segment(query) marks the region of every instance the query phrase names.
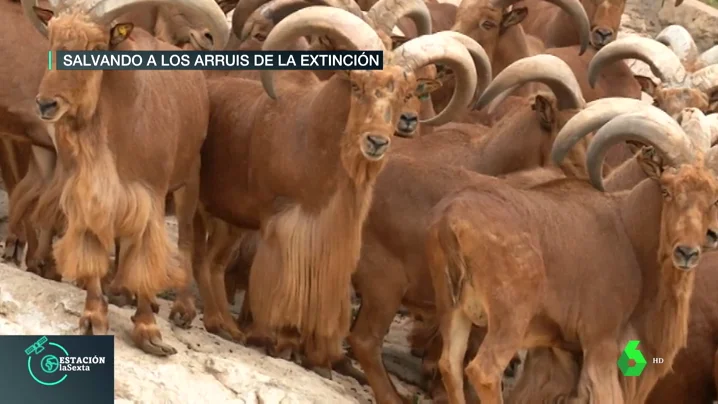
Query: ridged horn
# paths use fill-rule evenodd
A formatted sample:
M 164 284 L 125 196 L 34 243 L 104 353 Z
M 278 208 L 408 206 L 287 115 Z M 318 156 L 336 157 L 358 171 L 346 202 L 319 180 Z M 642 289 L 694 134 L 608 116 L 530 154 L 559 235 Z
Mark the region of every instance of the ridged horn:
M 384 44 L 374 29 L 362 19 L 345 10 L 339 8 L 320 6 L 311 6 L 292 13 L 276 25 L 269 34 L 263 45 L 263 50 L 285 50 L 298 36 L 325 35 L 335 42 L 345 44 L 355 50 L 384 50 Z M 273 70 L 262 70 L 260 74 L 262 84 L 269 97 L 276 99 L 273 81 Z
M 89 8 L 87 12 L 91 19 L 101 24 L 108 24 L 122 14 L 126 13 L 139 4 L 145 5 L 166 6 L 170 6 L 178 9 L 185 13 L 207 21 L 207 26 L 213 38 L 213 49 L 218 50 L 223 49 L 229 39 L 229 28 L 226 21 L 225 15 L 217 3 L 212 0 L 101 0 Z
M 663 83 L 678 84 L 683 83 L 687 75 L 686 71 L 678 56 L 667 46 L 653 39 L 636 36 L 630 36 L 613 41 L 598 51 L 593 57 L 589 64 L 588 71 L 588 79 L 590 86 L 594 87 L 602 68 L 616 61 L 626 59 L 637 59 L 642 61 L 650 67 L 653 74 L 659 78 Z
M 684 65 L 694 63 L 698 57 L 698 50 L 694 40 L 690 33 L 682 26 L 678 25 L 670 25 L 661 31 L 656 37 L 657 41 L 669 47 L 679 58 Z
M 714 46 L 703 52 L 698 58 L 698 63 L 700 67 L 708 66 L 714 64 L 718 64 L 718 45 L 714 45 Z
M 447 106 L 440 112 L 430 119 L 421 122 L 430 125 L 439 125 L 450 122 L 460 113 L 467 109 L 475 93 L 477 81 L 477 73 L 472 56 L 464 45 L 460 42 L 447 35 L 425 35 L 410 40 L 398 47 L 393 52 L 394 57 L 392 63 L 400 66 L 409 71 L 414 71 L 426 65 L 440 63 L 444 64 L 451 68 L 455 75 L 456 83 L 454 93 Z
M 369 22 L 373 24 L 376 29 L 379 29 L 388 34 L 390 34 L 401 18 L 406 17 L 410 18 L 416 26 L 417 30 L 417 36 L 427 35 L 432 33 L 432 22 L 429 10 L 423 0 L 379 0 L 367 11 L 366 16 Z
M 709 93 L 718 90 L 718 64 L 714 64 L 703 68 L 691 74 L 691 83 L 692 87 L 696 88 L 706 93 Z
M 543 0 L 560 8 L 569 15 L 570 15 L 576 24 L 578 30 L 580 41 L 580 50 L 579 55 L 583 55 L 589 45 L 590 35 L 590 21 L 584 8 L 580 1 L 576 0 Z M 514 4 L 522 0 L 490 0 L 491 7 L 504 8 Z
M 705 151 L 711 147 L 712 143 L 712 122 L 699 108 L 685 108 L 680 113 L 677 119 L 676 119 L 686 134 L 691 140 L 696 150 Z
M 483 47 L 471 37 L 455 31 L 443 31 L 432 34 L 436 36 L 447 36 L 459 42 L 466 47 L 473 59 L 478 76 L 476 92 L 478 96 L 485 90 L 491 81 L 492 75 L 491 61 Z
M 587 151 L 587 167 L 589 179 L 594 187 L 603 192 L 602 164 L 608 149 L 620 142 L 633 141 L 654 147 L 657 152 L 663 157 L 665 164 L 676 167 L 682 164 L 691 162 L 696 156 L 691 141 L 676 121 L 663 111 L 655 108 L 622 115 L 610 121 L 597 131 Z
M 541 54 L 520 59 L 510 65 L 497 75 L 475 104 L 474 109 L 481 109 L 490 103 L 496 98 L 505 94 L 526 83 L 535 81 L 547 85 L 556 96 L 559 109 L 575 109 L 584 108 L 585 102 L 580 87 L 570 67 L 562 60 L 555 56 L 546 54 Z
M 597 130 L 611 120 L 620 115 L 647 109 L 652 106 L 637 99 L 621 97 L 608 97 L 593 101 L 587 104 L 585 108 L 569 119 L 559 131 L 554 141 L 551 156 L 552 161 L 557 162 L 563 161 L 566 156 L 573 147 L 583 138 L 589 134 Z

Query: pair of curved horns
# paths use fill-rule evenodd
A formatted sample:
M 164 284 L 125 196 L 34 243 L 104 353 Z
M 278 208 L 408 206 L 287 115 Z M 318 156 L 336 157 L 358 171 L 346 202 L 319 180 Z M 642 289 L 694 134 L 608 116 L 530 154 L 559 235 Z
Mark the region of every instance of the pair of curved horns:
M 385 49 L 384 44 L 378 33 L 361 18 L 343 9 L 323 6 L 311 6 L 292 13 L 275 26 L 263 44 L 263 50 L 284 50 L 299 36 L 321 35 L 329 37 L 335 42 L 346 44 L 354 50 L 381 50 L 387 53 L 392 52 L 391 57 L 384 58 L 386 62 L 401 67 L 408 72 L 412 72 L 426 65 L 439 63 L 447 65 L 455 72 L 457 83 L 454 95 L 445 109 L 434 117 L 424 122 L 431 125 L 439 125 L 451 121 L 456 114 L 464 110 L 473 98 L 477 82 L 477 75 L 474 57 L 480 58 L 482 67 L 490 65 L 488 57 L 478 44 L 473 47 L 474 56 L 463 43 L 468 37 L 461 40 L 456 39 L 460 34 L 444 34 L 424 35 L 408 41 L 392 51 Z M 262 84 L 270 98 L 276 98 L 272 71 L 266 70 L 260 72 Z
M 515 89 L 529 82 L 537 82 L 547 85 L 556 96 L 559 110 L 584 108 L 585 102 L 580 87 L 572 70 L 565 62 L 556 56 L 545 54 L 540 54 L 518 60 L 507 67 L 497 75 L 475 104 L 473 109 L 481 109 L 490 104 L 495 107 Z
M 579 55 L 582 55 L 586 50 L 588 48 L 590 36 L 590 21 L 584 8 L 580 1 L 576 0 L 543 0 L 555 5 L 571 16 L 576 23 L 579 34 L 580 42 L 580 48 Z M 494 7 L 499 8 L 506 8 L 522 0 L 491 0 L 490 4 Z
M 588 73 L 589 84 L 594 87 L 602 68 L 616 61 L 626 59 L 637 59 L 642 61 L 650 67 L 653 74 L 666 84 L 670 86 L 691 86 L 706 92 L 711 91 L 718 87 L 718 45 L 698 57 L 695 44 L 691 44 L 692 39 L 684 28 L 667 28 L 658 36 L 659 40 L 637 36 L 631 36 L 619 39 L 607 45 L 597 52 L 589 64 Z M 703 61 L 712 63 L 701 68 Z M 670 43 L 670 49 L 665 43 Z
M 580 139 L 597 130 L 587 152 L 587 167 L 590 181 L 596 189 L 603 191 L 602 165 L 607 151 L 615 144 L 627 141 L 633 141 L 651 146 L 662 155 L 665 164 L 676 167 L 694 161 L 700 152 L 708 152 L 706 156 L 716 153 L 718 148 L 708 149 L 714 136 L 711 122 L 700 110 L 693 108 L 686 109 L 683 114 L 690 114 L 682 121 L 683 127 L 665 112 L 654 106 L 646 104 L 634 99 L 615 97 L 597 100 L 587 105 L 585 109 L 573 116 L 559 132 L 553 145 L 551 157 L 555 164 L 559 164 L 565 157 L 567 153 Z
M 354 0 L 288 0 L 282 1 L 274 0 L 261 11 L 264 17 L 272 20 L 275 25 L 289 14 L 303 8 L 315 5 L 321 5 L 343 9 L 362 19 L 376 29 L 381 30 L 388 35 L 392 33 L 399 19 L 406 17 L 411 18 L 416 26 L 418 35 L 424 35 L 431 34 L 432 30 L 431 16 L 427 6 L 422 0 L 380 0 L 372 6 L 369 11 L 363 12 Z M 232 21 L 232 28 L 234 35 L 241 39 L 246 24 L 262 5 L 269 2 L 268 0 L 240 0 L 235 9 Z
M 129 11 L 138 5 L 150 5 L 174 7 L 189 15 L 195 16 L 207 21 L 208 27 L 213 38 L 213 49 L 223 49 L 229 38 L 229 31 L 224 14 L 218 4 L 212 0 L 101 0 L 93 2 L 88 0 L 84 3 L 72 3 L 73 7 L 81 6 L 90 18 L 98 24 L 109 24 L 117 17 Z M 23 12 L 33 25 L 43 36 L 48 37 L 48 27 L 35 13 L 34 8 L 37 4 L 36 0 L 22 0 Z M 68 4 L 54 3 L 54 8 L 58 11 L 67 8 Z

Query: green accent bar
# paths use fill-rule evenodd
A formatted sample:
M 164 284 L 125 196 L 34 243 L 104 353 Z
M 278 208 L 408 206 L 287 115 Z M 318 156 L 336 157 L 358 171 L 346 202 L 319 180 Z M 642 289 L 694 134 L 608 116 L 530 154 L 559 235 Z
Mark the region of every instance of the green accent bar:
M 52 70 L 52 51 L 48 51 L 48 70 Z

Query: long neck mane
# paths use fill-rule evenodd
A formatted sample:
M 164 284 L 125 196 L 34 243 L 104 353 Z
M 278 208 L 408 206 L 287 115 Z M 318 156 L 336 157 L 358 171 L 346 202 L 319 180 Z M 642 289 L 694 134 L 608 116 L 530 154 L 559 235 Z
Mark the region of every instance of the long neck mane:
M 662 198 L 658 183 L 648 178 L 627 193 L 622 205 L 623 220 L 641 268 L 643 283 L 639 302 L 630 321 L 630 327 L 623 336 L 622 345 L 629 339 L 640 339 L 639 350 L 644 354 L 647 364 L 640 377 L 622 377 L 626 402 L 644 402 L 656 382 L 668 372 L 678 351 L 687 344 L 689 305 L 693 288 L 694 272 L 684 272 L 674 268 L 671 258 L 671 246 L 664 244 L 661 240 L 664 226 L 661 221 L 662 205 Z M 663 358 L 663 363 L 653 364 L 653 358 Z

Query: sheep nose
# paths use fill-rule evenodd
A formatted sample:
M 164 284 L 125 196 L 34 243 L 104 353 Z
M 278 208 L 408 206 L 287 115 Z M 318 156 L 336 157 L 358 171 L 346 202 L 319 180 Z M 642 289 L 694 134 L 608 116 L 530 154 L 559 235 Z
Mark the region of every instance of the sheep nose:
M 398 124 L 398 130 L 399 128 L 398 134 L 403 135 L 411 135 L 416 129 L 418 125 L 418 116 L 414 113 L 403 113 L 400 117 Z
M 389 146 L 390 141 L 387 136 L 378 135 L 374 135 L 370 134 L 365 136 L 365 138 L 367 153 L 372 157 L 381 157 L 385 153 Z
M 718 233 L 712 229 L 708 229 L 706 237 L 706 247 L 710 248 L 714 248 L 718 247 Z
M 39 111 L 42 118 L 52 118 L 57 110 L 58 102 L 54 99 L 50 99 L 37 97 L 36 99 L 36 103 Z
M 700 249 L 695 247 L 678 245 L 680 246 L 675 247 L 673 254 L 674 256 L 674 260 L 678 267 L 682 269 L 690 269 L 696 265 L 698 261 L 700 254 Z
M 593 30 L 592 34 L 594 45 L 600 47 L 604 46 L 613 40 L 613 31 L 610 29 L 602 27 L 598 27 Z

